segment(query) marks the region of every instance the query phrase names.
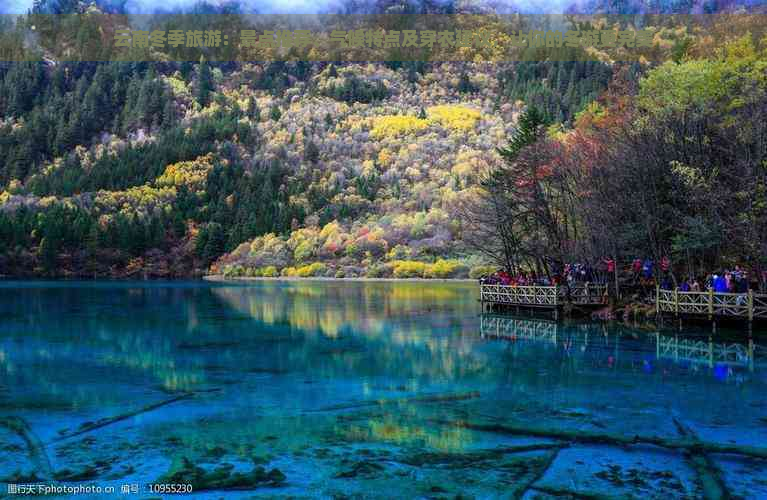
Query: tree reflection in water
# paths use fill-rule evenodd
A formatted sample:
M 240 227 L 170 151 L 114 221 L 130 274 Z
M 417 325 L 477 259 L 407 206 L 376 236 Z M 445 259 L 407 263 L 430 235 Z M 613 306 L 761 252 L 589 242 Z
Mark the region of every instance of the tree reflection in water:
M 635 495 L 697 496 L 702 493 L 700 476 L 680 452 L 571 443 L 564 449 L 559 440 L 489 431 L 512 427 L 558 429 L 617 436 L 652 435 L 678 440 L 677 419 L 705 442 L 758 446 L 767 441 L 764 350 L 759 342 L 728 342 L 716 339 L 611 325 L 480 315 L 473 284 L 312 282 L 262 282 L 249 286 L 188 283 L 5 283 L 0 286 L 0 420 L 0 479 L 92 480 L 104 484 L 192 477 L 198 489 L 212 488 L 229 497 L 263 494 L 325 496 L 380 492 L 399 497 L 444 495 L 507 496 L 534 490 Z M 766 495 L 763 461 L 729 456 L 713 457 L 729 492 L 745 496 Z M 40 460 L 50 461 L 49 479 Z

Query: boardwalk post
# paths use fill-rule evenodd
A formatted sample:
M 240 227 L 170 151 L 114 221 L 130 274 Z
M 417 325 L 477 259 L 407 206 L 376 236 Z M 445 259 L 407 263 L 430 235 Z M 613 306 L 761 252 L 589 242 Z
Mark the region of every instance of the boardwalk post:
M 679 342 L 678 335 L 675 334 L 674 339 L 674 356 L 675 362 L 678 362 L 679 358 Z
M 714 308 L 713 301 L 713 288 L 708 289 L 708 310 L 709 320 L 713 319 Z
M 750 323 L 753 321 L 754 305 L 754 301 L 753 290 L 749 289 L 748 294 L 748 319 Z
M 675 315 L 678 316 L 679 314 L 679 302 L 678 289 L 677 287 L 674 291 L 675 311 Z
M 659 332 L 657 332 L 655 333 L 656 339 L 656 359 L 660 359 L 660 336 Z
M 660 304 L 660 299 L 659 297 L 660 293 L 660 289 L 659 285 L 656 285 L 656 317 L 660 315 L 661 314 L 660 307 L 659 302 Z

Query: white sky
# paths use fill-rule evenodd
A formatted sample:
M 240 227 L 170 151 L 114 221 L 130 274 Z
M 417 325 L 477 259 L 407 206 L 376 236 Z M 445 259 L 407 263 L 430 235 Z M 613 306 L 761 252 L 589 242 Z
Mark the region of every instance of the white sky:
M 0 14 L 12 14 L 25 13 L 32 6 L 33 0 L 0 0 Z

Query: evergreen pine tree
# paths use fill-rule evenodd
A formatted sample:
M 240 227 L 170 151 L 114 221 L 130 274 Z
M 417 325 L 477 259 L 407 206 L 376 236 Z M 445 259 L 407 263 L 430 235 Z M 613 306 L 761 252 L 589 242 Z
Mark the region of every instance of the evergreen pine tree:
M 248 117 L 254 122 L 259 122 L 261 117 L 260 116 L 260 110 L 257 103 L 256 99 L 252 97 L 249 101 L 248 106 Z
M 273 105 L 270 111 L 270 119 L 274 121 L 278 121 L 281 117 L 281 112 L 278 106 L 276 104 L 274 105 Z
M 213 222 L 215 223 L 209 223 L 207 227 L 207 239 L 204 247 L 203 258 L 206 263 L 210 263 L 224 253 L 226 242 L 226 235 L 221 224 Z
M 20 145 L 10 152 L 9 162 L 11 177 L 20 180 L 24 180 L 29 172 L 30 165 L 32 164 L 32 155 L 33 155 L 31 147 L 28 143 Z
M 163 107 L 163 112 L 162 123 L 164 128 L 169 128 L 176 124 L 177 119 L 176 114 L 175 103 L 170 94 L 167 98 Z
M 544 132 L 544 128 L 548 123 L 543 113 L 539 111 L 536 107 L 530 107 L 520 116 L 517 129 L 512 136 L 507 147 L 498 149 L 499 154 L 507 161 L 513 161 L 524 147 L 534 143 L 541 137 Z
M 204 56 L 201 56 L 198 70 L 197 89 L 197 95 L 196 95 L 198 103 L 202 106 L 207 106 L 210 101 L 210 94 L 213 89 L 213 81 L 211 71 L 208 63 Z
M 474 92 L 477 90 L 471 82 L 469 77 L 467 73 L 463 72 L 460 77 L 458 87 L 458 91 L 461 93 L 469 93 Z
M 54 149 L 58 155 L 62 155 L 71 149 L 73 145 L 72 136 L 72 131 L 70 130 L 69 123 L 62 114 L 60 117 L 56 127 L 56 134 L 54 142 Z
M 569 109 L 574 109 L 572 105 L 577 104 L 574 102 L 575 96 L 576 74 L 576 66 L 573 64 L 568 81 L 567 89 L 565 93 L 565 100 L 571 108 Z
M 38 257 L 43 268 L 48 272 L 53 272 L 56 268 L 58 252 L 59 250 L 57 242 L 53 238 L 43 237 L 40 242 L 38 253 Z
M 409 83 L 416 83 L 418 79 L 418 74 L 417 69 L 415 63 L 410 63 L 408 66 L 408 72 L 407 79 Z
M 308 140 L 304 147 L 304 160 L 312 163 L 316 163 L 319 159 L 320 153 L 319 149 L 317 146 L 312 140 Z

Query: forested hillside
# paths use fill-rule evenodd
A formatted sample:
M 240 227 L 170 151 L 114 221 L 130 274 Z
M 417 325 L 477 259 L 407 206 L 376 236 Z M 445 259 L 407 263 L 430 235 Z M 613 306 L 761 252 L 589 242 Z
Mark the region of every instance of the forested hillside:
M 479 273 L 491 262 L 464 241 L 466 226 L 459 213 L 487 170 L 501 161 L 496 149 L 506 145 L 520 112 L 533 105 L 546 115 L 551 138 L 564 138 L 575 125 L 594 115 L 593 105 L 619 71 L 635 80 L 653 69 L 649 63 L 622 64 L 604 56 L 587 60 L 578 48 L 570 61 L 381 63 L 239 62 L 25 62 L 0 64 L 0 275 L 66 276 L 185 276 L 213 272 L 242 275 L 449 277 Z M 678 42 L 688 35 L 670 30 L 656 39 L 656 49 L 675 54 L 678 60 L 694 57 L 695 44 Z

